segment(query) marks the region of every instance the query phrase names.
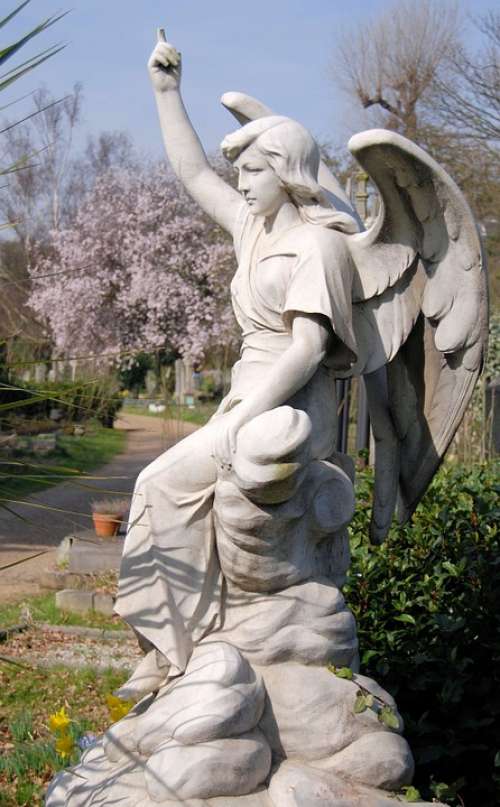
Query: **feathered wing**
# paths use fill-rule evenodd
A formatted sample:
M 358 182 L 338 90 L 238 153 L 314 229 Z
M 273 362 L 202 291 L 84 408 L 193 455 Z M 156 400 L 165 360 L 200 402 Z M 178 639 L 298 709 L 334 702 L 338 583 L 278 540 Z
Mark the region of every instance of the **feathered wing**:
M 487 340 L 487 287 L 485 263 L 478 233 L 471 213 L 460 190 L 444 170 L 421 149 L 402 136 L 385 130 L 370 130 L 354 136 L 349 143 L 350 150 L 378 188 L 382 201 L 375 221 L 368 231 L 347 238 L 357 273 L 353 291 L 353 319 L 360 353 L 356 371 L 365 377 L 376 446 L 375 469 L 375 495 L 372 522 L 372 538 L 379 543 L 388 531 L 399 491 L 399 517 L 407 521 L 428 486 L 461 421 L 482 367 Z

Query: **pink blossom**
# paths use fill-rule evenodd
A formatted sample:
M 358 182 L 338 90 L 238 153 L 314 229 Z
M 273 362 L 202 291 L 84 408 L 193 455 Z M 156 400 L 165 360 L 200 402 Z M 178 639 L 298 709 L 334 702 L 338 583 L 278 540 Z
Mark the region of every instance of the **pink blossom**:
M 48 322 L 57 350 L 64 354 L 152 350 L 166 347 L 196 362 L 202 358 L 208 348 L 235 343 L 235 327 L 229 299 L 230 278 L 235 269 L 232 246 L 227 236 L 202 213 L 161 164 L 137 172 L 129 168 L 116 169 L 100 177 L 76 215 L 72 227 L 52 232 L 49 248 L 30 267 L 33 289 L 29 303 L 36 313 Z

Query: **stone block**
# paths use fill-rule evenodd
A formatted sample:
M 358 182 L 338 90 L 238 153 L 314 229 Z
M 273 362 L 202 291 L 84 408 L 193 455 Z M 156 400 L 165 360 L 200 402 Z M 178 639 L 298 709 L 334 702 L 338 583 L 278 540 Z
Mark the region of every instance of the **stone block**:
M 57 446 L 57 439 L 55 434 L 49 434 L 40 434 L 33 437 L 32 446 L 33 453 L 37 456 L 46 456 L 55 451 Z
M 99 539 L 92 530 L 86 530 L 75 534 L 64 539 L 60 547 L 60 556 L 67 559 L 68 571 L 78 574 L 93 574 L 111 571 L 119 571 L 123 546 L 123 538 L 117 538 Z
M 112 616 L 114 608 L 114 598 L 111 594 L 105 593 L 95 593 L 93 597 L 93 610 L 106 616 Z
M 67 579 L 67 575 L 65 572 L 55 571 L 46 571 L 41 573 L 39 580 L 41 587 L 53 591 L 58 591 L 68 587 Z
M 84 613 L 93 609 L 94 594 L 91 592 L 80 591 L 71 589 L 65 589 L 56 593 L 56 606 L 62 610 Z

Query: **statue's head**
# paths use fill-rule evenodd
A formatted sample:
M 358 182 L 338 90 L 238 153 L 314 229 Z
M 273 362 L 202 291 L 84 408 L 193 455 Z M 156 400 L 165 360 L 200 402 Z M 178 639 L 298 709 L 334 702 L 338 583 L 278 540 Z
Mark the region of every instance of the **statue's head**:
M 286 200 L 290 200 L 296 205 L 303 221 L 318 224 L 348 233 L 358 231 L 358 225 L 350 215 L 336 211 L 318 183 L 320 156 L 318 145 L 310 133 L 301 124 L 287 117 L 271 115 L 252 121 L 227 136 L 221 144 L 222 154 L 239 169 L 239 187 L 253 214 L 266 216 L 276 212 Z
M 220 146 L 224 156 L 238 168 L 240 177 L 239 186 L 254 214 L 267 215 L 274 204 L 279 206 L 285 199 L 290 198 L 299 206 L 305 203 L 318 202 L 322 194 L 317 178 L 320 158 L 318 146 L 312 136 L 302 125 L 291 119 L 280 116 L 269 116 L 251 122 L 226 137 Z

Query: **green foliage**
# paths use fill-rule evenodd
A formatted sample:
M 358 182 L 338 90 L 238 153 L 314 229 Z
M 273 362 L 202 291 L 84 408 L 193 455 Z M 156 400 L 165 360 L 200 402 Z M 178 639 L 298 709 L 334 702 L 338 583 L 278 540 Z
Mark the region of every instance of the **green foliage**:
M 408 786 L 403 788 L 404 800 L 411 803 L 413 802 L 417 802 L 421 800 L 421 796 L 419 790 L 412 786 Z
M 458 804 L 457 791 L 466 804 L 492 807 L 498 803 L 500 768 L 495 767 L 495 755 L 499 753 L 500 683 L 500 574 L 498 484 L 498 463 L 471 467 L 449 466 L 440 471 L 408 526 L 393 529 L 385 544 L 375 549 L 367 542 L 371 478 L 369 470 L 359 478 L 358 505 L 352 528 L 352 564 L 345 595 L 358 621 L 362 670 L 395 696 L 406 725 L 406 733 L 417 761 L 416 785 L 426 797 L 445 798 L 451 804 Z
M 17 716 L 9 723 L 9 730 L 13 740 L 16 744 L 33 740 L 32 731 L 32 725 L 33 721 L 31 711 L 26 711 Z
M 348 667 L 344 667 L 336 668 L 333 664 L 329 664 L 328 667 L 329 671 L 330 671 L 339 678 L 348 680 L 352 680 L 354 676 L 352 670 Z
M 109 727 L 109 711 L 106 704 L 106 696 L 124 682 L 128 675 L 125 671 L 108 670 L 98 671 L 88 667 L 79 669 L 60 666 L 46 669 L 25 669 L 20 676 L 18 668 L 0 663 L 0 807 L 42 807 L 47 786 L 55 773 L 66 765 L 54 749 L 54 737 L 49 733 L 47 724 L 48 716 L 65 705 L 70 713 L 78 714 L 78 721 L 72 721 L 70 732 L 76 738 L 88 730 L 99 733 Z
M 155 358 L 153 354 L 141 352 L 134 356 L 122 365 L 119 372 L 119 377 L 122 388 L 128 390 L 133 390 L 138 392 L 144 389 L 147 371 L 155 368 Z

